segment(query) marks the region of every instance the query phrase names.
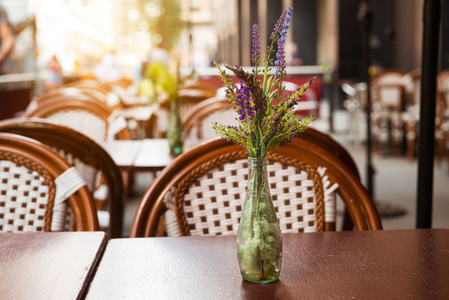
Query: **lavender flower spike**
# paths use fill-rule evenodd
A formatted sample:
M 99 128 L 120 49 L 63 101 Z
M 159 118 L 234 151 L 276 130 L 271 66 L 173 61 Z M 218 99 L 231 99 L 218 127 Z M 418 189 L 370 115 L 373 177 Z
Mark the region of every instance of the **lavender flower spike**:
M 256 67 L 260 61 L 260 48 L 259 33 L 259 29 L 257 24 L 254 24 L 252 28 L 252 38 L 253 36 L 252 43 L 252 60 Z
M 277 42 L 278 48 L 276 55 L 277 60 L 275 62 L 276 67 L 275 77 L 277 77 L 280 70 L 281 79 L 285 78 L 286 74 L 285 69 L 286 64 L 285 57 L 285 52 L 284 47 L 287 34 L 287 31 L 289 27 L 289 23 L 291 19 L 292 11 L 293 7 L 290 7 L 285 17 L 285 21 L 284 21 L 282 30 L 280 34 L 280 37 Z
M 281 15 L 276 24 L 275 25 L 275 26 L 270 37 L 270 39 L 274 39 L 281 29 L 281 25 L 285 22 L 285 19 L 287 12 L 288 11 L 284 10 Z

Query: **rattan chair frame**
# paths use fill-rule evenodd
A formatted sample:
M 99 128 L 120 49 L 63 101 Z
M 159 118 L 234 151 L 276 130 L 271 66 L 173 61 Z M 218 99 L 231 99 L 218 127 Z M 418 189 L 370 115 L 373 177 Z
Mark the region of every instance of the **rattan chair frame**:
M 48 199 L 44 222 L 44 231 L 50 231 L 52 210 L 56 189 L 54 181 L 63 173 L 73 167 L 55 152 L 43 144 L 35 140 L 19 135 L 7 133 L 0 133 L 0 155 L 2 159 L 6 159 L 24 166 L 31 170 L 38 172 L 45 180 L 49 187 Z M 75 229 L 78 231 L 98 231 L 99 227 L 96 209 L 87 186 L 83 186 L 67 200 L 74 216 L 75 222 Z
M 227 99 L 222 97 L 212 97 L 201 102 L 195 105 L 183 119 L 183 127 L 186 137 L 194 127 L 196 128 L 197 138 L 200 139 L 203 137 L 201 127 L 202 129 L 202 122 L 204 118 L 214 113 L 219 111 L 223 111 L 231 109 Z
M 105 134 L 102 140 L 106 140 L 108 129 L 108 119 L 113 114 L 113 110 L 104 103 L 98 100 L 89 97 L 60 95 L 40 101 L 36 107 L 24 114 L 24 117 L 47 118 L 61 111 L 67 111 L 74 110 L 85 111 L 96 116 L 100 119 L 104 121 L 105 127 Z M 127 140 L 131 139 L 129 130 L 126 128 L 117 133 L 117 138 Z
M 402 140 L 403 130 L 403 118 L 402 114 L 404 110 L 405 87 L 403 78 L 405 74 L 403 71 L 396 69 L 387 69 L 375 75 L 370 79 L 371 87 L 371 96 L 372 102 L 371 109 L 373 133 L 373 148 L 375 152 L 378 152 L 380 148 L 380 132 L 383 130 L 387 130 L 391 141 L 392 150 L 395 155 L 398 155 L 400 150 L 400 144 Z M 392 99 L 385 95 L 385 91 L 389 90 L 397 91 L 397 99 Z M 391 82 L 386 79 L 391 77 L 396 78 Z
M 177 94 L 179 103 L 179 107 L 181 118 L 184 118 L 195 105 L 205 100 L 215 96 L 216 95 L 206 90 L 188 89 L 180 89 Z
M 73 87 L 64 87 L 64 86 L 57 89 L 51 90 L 35 98 L 34 101 L 38 103 L 47 99 L 55 97 L 64 96 L 76 96 L 82 99 L 89 97 L 94 99 L 99 100 L 104 103 L 108 102 L 107 101 L 107 97 L 105 93 L 107 91 L 100 91 L 96 89 L 87 88 Z
M 122 176 L 120 170 L 108 153 L 98 144 L 94 141 L 81 133 L 63 125 L 49 120 L 36 118 L 17 118 L 0 121 L 0 132 L 4 132 L 17 134 L 37 140 L 46 145 L 61 150 L 75 158 L 101 172 L 108 189 L 108 208 L 110 221 L 110 225 L 108 229 L 108 235 L 112 238 L 118 238 L 122 236 L 122 230 L 123 224 L 125 195 Z
M 312 127 L 308 127 L 301 136 L 301 139 L 309 142 L 314 144 L 327 151 L 339 159 L 353 174 L 360 182 L 360 174 L 357 166 L 354 159 L 348 151 L 339 143 L 327 134 L 315 129 Z M 347 208 L 345 208 L 343 220 L 342 225 L 342 230 L 347 230 L 345 231 L 353 230 L 353 223 Z M 299 139 L 293 139 L 292 141 L 293 145 Z
M 220 139 L 216 139 L 202 144 L 181 155 L 169 166 L 162 171 L 150 186 L 142 198 L 135 215 L 130 232 L 130 237 L 144 237 L 161 235 L 160 226 L 162 214 L 166 211 L 165 196 L 174 186 L 178 186 L 187 175 L 196 169 L 223 155 L 229 155 L 229 153 L 236 153 L 242 157 L 247 157 L 245 152 L 238 146 Z M 366 190 L 352 171 L 334 156 L 318 146 L 304 140 L 299 139 L 293 143 L 289 143 L 268 154 L 268 160 L 287 160 L 300 161 L 315 168 L 323 167 L 327 169 L 327 175 L 331 181 L 337 183 L 339 187 L 337 191 L 347 208 L 357 230 L 377 230 L 382 229 L 381 221 L 374 205 Z M 332 225 L 325 230 L 333 230 Z
M 205 81 L 199 80 L 188 80 L 184 81 L 181 87 L 181 89 L 185 89 L 202 90 L 208 92 L 211 96 L 211 97 L 215 95 L 217 92 L 217 87 L 216 87 L 209 83 Z
M 371 89 L 373 103 L 379 103 L 382 108 L 390 109 L 396 111 L 403 111 L 404 107 L 404 101 L 405 87 L 403 79 L 405 75 L 403 71 L 395 69 L 387 69 L 375 75 L 370 79 L 372 88 Z M 399 99 L 398 103 L 392 106 L 386 103 L 383 98 L 379 94 L 383 88 L 393 89 L 392 88 L 399 90 Z M 385 78 L 388 78 L 388 76 L 395 76 L 397 79 L 397 81 L 393 83 L 388 83 L 384 82 Z
M 95 80 L 85 79 L 83 80 L 78 80 L 70 82 L 65 84 L 64 87 L 88 88 L 91 88 L 102 92 L 106 94 L 112 91 L 112 88 L 110 84 L 106 83 L 102 83 Z
M 202 134 L 202 121 L 209 115 L 221 111 L 232 110 L 229 105 L 227 98 L 219 97 L 214 97 L 203 101 L 196 105 L 183 120 L 184 136 L 188 138 L 192 129 L 196 127 L 196 137 L 200 142 L 203 137 Z M 354 160 L 347 150 L 330 136 L 317 130 L 310 126 L 301 136 L 301 139 L 303 139 L 319 146 L 338 158 L 353 172 L 356 177 L 360 180 L 360 176 L 358 168 Z M 343 230 L 352 230 L 353 226 L 352 221 L 347 210 L 345 209 L 342 227 Z M 293 143 L 298 139 L 293 139 L 292 142 Z

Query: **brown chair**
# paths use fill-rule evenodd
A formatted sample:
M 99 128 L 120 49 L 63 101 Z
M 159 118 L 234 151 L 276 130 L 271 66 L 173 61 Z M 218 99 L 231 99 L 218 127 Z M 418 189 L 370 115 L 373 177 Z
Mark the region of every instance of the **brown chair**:
M 222 97 L 215 97 L 203 101 L 195 106 L 183 120 L 183 126 L 186 140 L 192 139 L 191 146 L 213 139 L 218 138 L 212 127 L 212 122 L 216 122 L 227 125 L 236 125 L 233 121 L 237 116 L 229 104 L 227 99 Z M 301 136 L 301 138 L 315 144 L 324 149 L 338 158 L 352 171 L 357 178 L 360 178 L 358 169 L 352 157 L 344 147 L 327 134 L 321 132 L 313 127 L 309 127 Z
M 30 231 L 65 231 L 71 229 L 68 215 L 73 214 L 74 228 L 78 231 L 98 231 L 97 213 L 90 193 L 85 183 L 79 173 L 54 151 L 37 141 L 19 135 L 4 133 L 0 133 L 0 231 L 5 232 Z
M 107 103 L 107 99 L 106 95 L 102 92 L 94 89 L 90 89 L 74 87 L 60 87 L 60 88 L 49 91 L 35 98 L 34 100 L 36 104 L 40 102 L 49 98 L 57 97 L 62 96 L 72 96 L 91 97 L 95 99 L 99 100 L 104 103 Z
M 237 116 L 233 109 L 231 108 L 227 99 L 223 97 L 214 97 L 205 100 L 199 103 L 192 108 L 182 120 L 184 132 L 184 150 L 191 149 L 199 143 L 212 139 L 216 139 L 217 135 L 212 127 L 212 122 L 217 122 L 221 124 L 232 125 L 237 125 L 237 121 L 234 120 Z
M 86 80 L 81 80 L 73 81 L 64 85 L 64 87 L 78 87 L 76 88 L 83 87 L 92 88 L 94 89 L 103 91 L 108 92 L 112 91 L 112 89 L 110 85 L 106 83 L 102 83 L 95 80 L 84 79 Z
M 63 96 L 55 97 L 41 101 L 35 107 L 24 114 L 24 117 L 40 118 L 49 119 L 78 131 L 90 138 L 96 142 L 101 142 L 110 139 L 117 139 L 130 140 L 131 136 L 125 119 L 105 104 L 100 101 L 91 99 L 90 97 L 74 96 Z M 127 172 L 123 172 L 123 178 L 126 192 L 132 183 L 132 176 Z
M 116 83 L 102 82 L 95 80 L 78 80 L 66 84 L 62 87 L 70 87 L 103 94 L 104 100 L 107 105 L 115 109 L 121 109 L 125 107 L 129 101 L 127 99 L 128 95 L 127 94 L 126 89 Z
M 227 99 L 222 97 L 215 97 L 206 100 L 196 105 L 183 120 L 185 141 L 184 142 L 184 149 L 188 150 L 201 143 L 217 137 L 212 127 L 212 122 L 217 122 L 221 124 L 232 125 L 237 125 L 235 120 L 236 114 L 230 106 Z M 314 144 L 319 146 L 338 158 L 353 172 L 356 177 L 360 180 L 358 168 L 354 160 L 345 148 L 330 136 L 311 127 L 302 133 L 301 138 Z M 353 226 L 351 219 L 347 210 L 345 210 L 342 226 L 342 230 L 352 230 Z
M 130 87 L 133 83 L 133 80 L 128 78 L 122 78 L 114 81 L 108 82 L 105 83 L 111 86 L 112 85 L 121 86 L 121 87 L 126 89 Z
M 407 143 L 407 158 L 410 162 L 414 160 L 416 149 L 416 141 L 418 137 L 418 132 L 420 113 L 421 72 L 421 69 L 416 69 L 404 75 L 404 82 L 406 94 L 408 100 L 405 106 L 406 110 L 403 115 L 403 118 L 405 126 Z M 441 71 L 437 76 L 437 85 L 436 110 L 435 127 L 436 155 L 437 159 L 443 157 L 445 152 L 445 130 L 448 126 L 445 123 L 446 116 L 444 111 L 449 103 L 449 70 Z
M 440 151 L 446 158 L 449 162 L 449 68 L 440 72 L 437 76 L 437 91 L 436 118 L 436 130 L 435 134 L 438 144 L 438 148 Z
M 97 204 L 98 214 L 105 201 L 107 208 L 106 216 L 102 213 L 99 217 L 100 225 L 105 224 L 108 233 L 111 238 L 118 238 L 122 236 L 122 229 L 125 197 L 122 177 L 119 169 L 107 152 L 98 144 L 86 136 L 70 128 L 45 119 L 31 118 L 17 118 L 0 121 L 0 132 L 14 133 L 40 141 L 56 151 L 68 161 L 71 165 L 75 166 L 86 182 Z M 105 184 L 97 184 L 99 171 Z M 104 222 L 102 217 L 106 217 L 106 221 Z M 98 205 L 100 201 L 102 205 Z
M 405 74 L 403 71 L 392 69 L 387 69 L 371 78 L 371 97 L 372 101 L 371 114 L 372 125 L 373 147 L 376 152 L 379 152 L 382 134 L 384 131 L 388 137 L 388 143 L 391 139 L 391 145 L 393 152 L 395 155 L 399 154 L 400 145 L 403 135 L 403 125 L 402 114 L 404 110 L 404 82 L 403 78 Z
M 360 181 L 360 174 L 357 166 L 353 158 L 349 152 L 339 143 L 327 134 L 315 129 L 312 127 L 308 127 L 301 136 L 301 139 L 314 144 L 323 149 L 327 151 L 336 157 L 354 174 L 356 178 Z M 349 214 L 349 212 L 345 207 L 343 220 L 342 225 L 342 230 L 353 230 L 353 225 L 352 220 Z M 291 143 L 295 143 L 298 139 L 294 139 Z
M 203 90 L 189 89 L 180 89 L 178 92 L 179 107 L 181 119 L 184 118 L 193 107 L 197 104 L 205 100 L 215 96 L 215 94 L 208 91 Z
M 202 227 L 216 234 L 235 234 L 246 191 L 246 172 L 247 153 L 240 146 L 218 139 L 200 145 L 181 155 L 161 172 L 145 193 L 136 212 L 130 232 L 131 237 L 155 236 L 162 235 L 164 224 L 168 235 L 179 233 L 183 235 L 203 235 Z M 270 188 L 283 232 L 314 231 L 335 230 L 335 198 L 331 196 L 335 192 L 340 196 L 347 208 L 357 230 L 373 230 L 382 229 L 379 216 L 366 190 L 352 172 L 338 159 L 323 149 L 304 140 L 299 139 L 267 154 Z M 168 218 L 168 211 L 174 211 L 177 221 L 173 223 Z M 308 192 L 301 189 L 309 185 Z M 167 219 L 163 220 L 164 213 Z
M 130 135 L 125 120 L 120 118 L 105 104 L 100 101 L 95 100 L 90 97 L 80 95 L 72 96 L 62 95 L 39 101 L 35 107 L 24 114 L 24 117 L 33 117 L 49 119 L 59 122 L 82 133 L 96 141 L 103 141 L 109 138 L 130 139 Z
M 404 75 L 403 79 L 406 99 L 405 104 L 405 110 L 402 117 L 404 122 L 406 137 L 407 146 L 406 149 L 406 156 L 409 161 L 413 161 L 414 159 L 417 135 L 418 135 L 418 126 L 420 106 L 421 73 L 421 69 L 418 68 L 409 72 Z
M 213 96 L 217 93 L 217 87 L 214 86 L 206 81 L 202 80 L 196 80 L 190 79 L 184 81 L 181 87 L 181 89 L 188 89 L 201 90 L 205 91 L 209 93 Z

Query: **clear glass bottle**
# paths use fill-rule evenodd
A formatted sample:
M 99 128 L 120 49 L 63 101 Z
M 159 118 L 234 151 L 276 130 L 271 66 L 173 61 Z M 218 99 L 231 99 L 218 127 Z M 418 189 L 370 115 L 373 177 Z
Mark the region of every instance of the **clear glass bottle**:
M 170 103 L 171 108 L 170 109 L 170 116 L 167 133 L 167 138 L 169 142 L 170 151 L 172 155 L 176 156 L 180 155 L 183 151 L 184 137 L 184 132 L 179 110 L 179 99 L 172 99 Z
M 241 274 L 244 280 L 256 283 L 265 283 L 277 281 L 281 270 L 282 258 L 282 236 L 269 189 L 267 170 L 267 160 L 265 156 L 264 158 L 248 158 L 249 173 L 247 193 L 237 235 L 237 255 Z

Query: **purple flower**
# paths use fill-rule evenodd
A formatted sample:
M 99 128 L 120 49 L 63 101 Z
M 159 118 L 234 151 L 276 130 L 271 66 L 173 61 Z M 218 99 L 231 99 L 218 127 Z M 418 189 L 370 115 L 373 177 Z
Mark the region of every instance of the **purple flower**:
M 284 10 L 281 15 L 276 24 L 275 25 L 275 26 L 270 37 L 270 39 L 275 39 L 278 34 L 279 33 L 281 29 L 281 25 L 284 24 L 286 15 L 287 14 L 287 10 Z
M 247 86 L 243 85 L 243 81 L 241 80 L 240 82 L 240 86 L 237 88 L 236 93 L 236 110 L 239 115 L 239 120 L 242 121 L 246 119 L 248 117 L 250 118 L 254 116 L 253 106 L 252 105 L 250 101 L 250 88 Z
M 254 24 L 252 28 L 252 38 L 253 36 L 252 45 L 252 60 L 255 65 L 257 65 L 260 61 L 260 49 L 259 32 L 258 25 L 256 24 Z
M 239 66 L 225 66 L 241 81 L 237 86 L 217 64 L 223 82 L 227 89 L 226 94 L 233 109 L 239 115 L 236 119 L 240 126 L 225 126 L 214 123 L 213 127 L 217 133 L 221 134 L 223 138 L 245 147 L 250 157 L 264 157 L 268 151 L 289 142 L 293 138 L 298 136 L 306 129 L 308 124 L 313 121 L 313 116 L 302 120 L 300 116 L 294 114 L 293 111 L 297 101 L 314 79 L 305 84 L 291 95 L 285 95 L 282 80 L 286 77 L 285 44 L 287 33 L 292 15 L 292 8 L 283 12 L 276 25 L 270 38 L 271 42 L 267 49 L 266 62 L 263 83 L 256 76 L 261 72 L 256 68 L 260 60 L 260 52 L 259 29 L 256 23 L 252 28 L 252 62 L 256 65 L 252 72 L 247 72 Z M 276 55 L 275 63 L 276 67 L 275 76 L 266 76 L 273 62 L 272 55 Z
M 278 49 L 276 55 L 276 59 L 275 64 L 277 68 L 276 67 L 275 77 L 279 76 L 278 75 L 278 72 L 280 72 L 280 77 L 281 79 L 285 78 L 286 74 L 285 68 L 286 66 L 285 55 L 285 51 L 284 47 L 287 34 L 287 31 L 289 27 L 289 23 L 291 19 L 292 11 L 292 7 L 290 7 L 290 8 L 286 14 L 285 19 L 283 23 L 283 28 L 280 34 L 280 36 L 277 42 Z

